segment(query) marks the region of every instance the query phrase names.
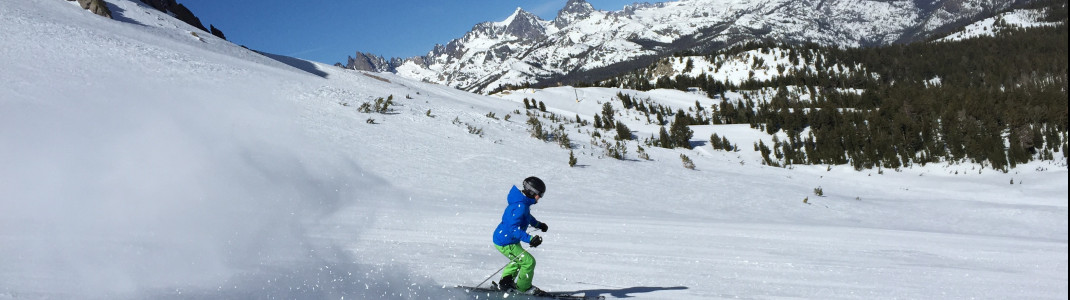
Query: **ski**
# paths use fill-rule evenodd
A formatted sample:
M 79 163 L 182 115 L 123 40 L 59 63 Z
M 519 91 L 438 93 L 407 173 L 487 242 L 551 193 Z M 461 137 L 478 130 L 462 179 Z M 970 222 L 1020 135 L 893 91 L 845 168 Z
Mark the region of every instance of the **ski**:
M 485 293 L 491 295 L 499 295 L 504 298 L 517 299 L 548 299 L 571 300 L 604 300 L 605 296 L 590 296 L 580 295 L 574 292 L 544 292 L 540 294 L 528 294 L 518 293 L 514 291 L 503 291 L 498 288 L 496 283 L 492 282 L 491 286 L 487 287 L 455 286 L 455 288 L 463 289 L 466 292 L 472 294 Z

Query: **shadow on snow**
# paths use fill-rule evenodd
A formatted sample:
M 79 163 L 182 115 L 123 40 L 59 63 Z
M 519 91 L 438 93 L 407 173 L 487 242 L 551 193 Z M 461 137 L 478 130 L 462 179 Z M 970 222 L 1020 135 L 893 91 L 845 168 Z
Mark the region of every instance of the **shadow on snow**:
M 579 290 L 571 293 L 582 294 L 587 297 L 593 297 L 605 295 L 608 299 L 610 297 L 617 298 L 630 298 L 635 297 L 633 294 L 651 293 L 653 292 L 669 290 L 685 290 L 689 287 L 681 286 L 674 287 L 635 287 L 615 289 L 601 289 Z

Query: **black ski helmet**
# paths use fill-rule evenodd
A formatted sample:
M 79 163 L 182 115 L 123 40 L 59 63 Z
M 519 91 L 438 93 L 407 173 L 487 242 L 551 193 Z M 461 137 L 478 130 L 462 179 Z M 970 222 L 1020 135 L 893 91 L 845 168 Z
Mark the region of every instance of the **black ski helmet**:
M 523 192 L 527 197 L 531 198 L 535 198 L 536 195 L 540 197 L 545 193 L 546 189 L 544 182 L 540 179 L 536 177 L 532 176 L 527 178 L 523 182 Z

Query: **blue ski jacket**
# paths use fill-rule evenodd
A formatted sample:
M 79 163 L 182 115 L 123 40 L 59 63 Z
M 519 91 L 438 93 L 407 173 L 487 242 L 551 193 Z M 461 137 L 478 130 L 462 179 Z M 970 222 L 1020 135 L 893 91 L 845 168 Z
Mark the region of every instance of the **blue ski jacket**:
M 507 196 L 508 205 L 505 209 L 500 223 L 495 230 L 493 237 L 494 243 L 499 246 L 504 246 L 521 242 L 530 243 L 531 237 L 526 231 L 529 226 L 536 226 L 541 223 L 535 219 L 530 213 L 530 206 L 536 203 L 535 199 L 526 196 L 514 185 Z

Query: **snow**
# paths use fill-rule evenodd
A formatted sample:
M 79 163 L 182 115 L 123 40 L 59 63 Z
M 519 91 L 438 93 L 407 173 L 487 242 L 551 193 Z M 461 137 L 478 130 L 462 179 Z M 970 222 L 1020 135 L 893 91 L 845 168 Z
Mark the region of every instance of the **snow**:
M 1035 9 L 1017 9 L 999 15 L 994 17 L 987 18 L 969 25 L 960 31 L 951 34 L 937 41 L 956 41 L 985 36 L 995 36 L 1001 29 L 1043 27 L 1053 27 L 1060 24 L 1057 22 L 1045 22 L 1039 21 L 1046 15 L 1046 11 Z
M 631 141 L 625 161 L 598 157 L 603 153 L 588 143 L 591 127 L 566 124 L 580 165 L 567 166 L 568 150 L 529 137 L 521 100 L 532 97 L 563 117 L 588 119 L 619 92 L 682 109 L 719 102 L 686 92 L 563 87 L 483 96 L 390 74 L 368 74 L 284 57 L 260 55 L 214 37 L 129 0 L 108 1 L 119 21 L 110 21 L 58 0 L 0 1 L 0 66 L 0 236 L 0 299 L 167 299 L 172 298 L 475 299 L 447 286 L 477 284 L 508 261 L 490 245 L 509 187 L 534 174 L 548 183 L 547 195 L 532 212 L 551 227 L 543 245 L 530 251 L 539 261 L 534 284 L 550 291 L 580 291 L 609 298 L 672 299 L 748 298 L 753 299 L 992 298 L 1067 299 L 1067 161 L 1029 163 L 1005 173 L 970 164 L 933 164 L 906 169 L 856 171 L 847 166 L 796 166 L 790 169 L 763 166 L 749 145 L 770 135 L 739 125 L 694 127 L 697 146 L 714 131 L 742 147 L 740 152 L 715 151 L 705 144 L 692 150 L 647 148 L 651 160 L 638 159 Z M 358 113 L 359 104 L 392 95 L 397 104 L 389 114 Z M 616 116 L 643 137 L 654 130 L 633 111 Z M 696 161 L 696 171 L 681 167 L 680 153 Z M 483 135 L 469 134 L 468 126 L 483 129 Z
M 496 22 L 492 23 L 494 26 L 499 27 L 504 27 L 510 25 L 515 19 L 523 11 L 521 7 L 517 7 L 514 11 L 514 13 L 512 14 L 504 20 L 499 22 Z
M 777 1 L 723 0 L 683 0 L 653 4 L 637 3 L 620 11 L 595 11 L 582 15 L 563 15 L 552 21 L 538 21 L 538 27 L 545 39 L 522 39 L 506 34 L 492 34 L 484 31 L 499 32 L 520 13 L 520 9 L 502 22 L 487 23 L 492 29 L 481 26 L 455 41 L 459 52 L 408 65 L 396 73 L 410 78 L 444 84 L 471 91 L 485 93 L 510 84 L 517 86 L 530 83 L 547 83 L 546 79 L 576 71 L 590 71 L 643 57 L 677 51 L 682 38 L 694 39 L 695 43 L 707 45 L 722 44 L 727 48 L 756 40 L 774 40 L 792 43 L 807 42 L 830 46 L 855 47 L 891 44 L 901 40 L 914 28 L 922 27 L 928 31 L 981 14 L 981 8 L 1000 9 L 1008 3 L 985 0 L 971 0 L 950 6 L 960 8 L 954 11 L 940 5 L 927 9 L 922 7 L 934 5 L 913 1 Z M 505 61 L 515 58 L 544 69 L 538 73 L 511 72 Z M 512 50 L 504 57 L 491 57 L 485 53 L 505 48 Z
M 733 54 L 720 54 L 711 59 L 705 56 L 693 56 L 671 57 L 659 63 L 671 67 L 656 75 L 672 78 L 678 75 L 685 75 L 695 78 L 706 74 L 719 81 L 736 84 L 740 84 L 750 79 L 765 81 L 787 74 L 808 72 L 817 73 L 818 69 L 814 61 L 808 61 L 800 55 L 797 59 L 799 64 L 791 61 L 787 50 L 774 47 L 762 50 L 751 50 Z M 823 66 L 827 70 L 844 74 L 849 74 L 849 67 L 838 64 L 833 64 Z M 689 60 L 693 67 L 689 71 L 686 67 Z M 820 53 L 813 53 L 814 56 L 824 56 Z M 853 68 L 862 69 L 861 65 L 857 65 Z M 656 78 L 650 82 L 656 84 Z M 825 61 L 829 60 L 821 57 Z

